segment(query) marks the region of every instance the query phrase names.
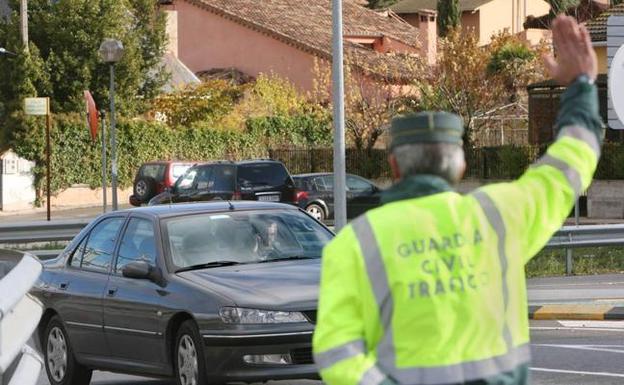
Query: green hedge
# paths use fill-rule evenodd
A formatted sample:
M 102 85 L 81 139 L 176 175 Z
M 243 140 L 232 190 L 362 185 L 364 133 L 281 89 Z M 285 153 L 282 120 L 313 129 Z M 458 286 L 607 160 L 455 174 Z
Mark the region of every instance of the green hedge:
M 225 131 L 202 125 L 172 129 L 160 123 L 140 120 L 121 120 L 117 125 L 117 143 L 119 187 L 129 187 L 140 164 L 152 160 L 193 160 L 202 161 L 222 159 L 236 160 L 246 158 L 269 157 L 282 160 L 292 173 L 332 171 L 333 165 L 331 118 L 321 115 L 299 115 L 288 117 L 262 117 L 248 120 L 246 130 L 242 132 Z M 58 192 L 74 184 L 87 184 L 93 188 L 101 186 L 101 156 L 100 141 L 92 143 L 83 118 L 79 115 L 60 115 L 54 117 L 52 133 L 52 192 Z M 535 161 L 544 151 L 545 147 L 528 146 L 522 147 L 505 146 L 496 148 L 482 148 L 466 150 L 468 164 L 467 177 L 482 179 L 511 179 L 520 176 L 531 162 Z M 386 151 L 375 149 L 368 152 L 347 149 L 347 171 L 371 178 L 390 177 Z M 624 144 L 605 144 L 596 175 L 596 179 L 624 179 Z M 35 160 L 36 187 L 41 193 L 44 180 L 45 164 L 43 154 L 43 122 L 38 120 L 36 134 L 15 148 L 24 157 Z M 107 156 L 110 170 L 110 145 Z
M 155 122 L 140 120 L 122 120 L 117 123 L 117 136 L 118 180 L 120 187 L 130 187 L 136 171 L 142 162 L 156 160 L 186 160 L 203 161 L 223 159 L 234 160 L 248 158 L 269 157 L 269 146 L 279 146 L 287 143 L 292 146 L 302 146 L 313 141 L 327 145 L 331 144 L 331 123 L 328 117 L 318 115 L 303 115 L 290 117 L 275 117 L 257 118 L 249 121 L 246 130 L 241 132 L 222 130 L 200 124 L 185 128 L 172 129 L 166 125 Z M 93 143 L 87 130 L 84 118 L 79 115 L 59 115 L 54 117 L 51 133 L 52 151 L 52 171 L 51 190 L 56 193 L 74 184 L 87 184 L 93 188 L 101 186 L 101 145 L 100 139 Z M 22 142 L 16 149 L 20 154 L 36 162 L 35 173 L 37 190 L 41 191 L 45 169 L 42 122 L 33 123 L 37 125 L 35 137 Z M 108 165 L 110 170 L 110 133 L 106 132 L 109 145 L 107 153 Z

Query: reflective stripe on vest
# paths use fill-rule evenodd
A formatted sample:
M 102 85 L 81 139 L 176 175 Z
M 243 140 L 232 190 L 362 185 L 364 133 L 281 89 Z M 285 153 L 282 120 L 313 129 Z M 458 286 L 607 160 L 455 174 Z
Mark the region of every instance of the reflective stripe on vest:
M 405 385 L 417 384 L 420 385 L 438 385 L 460 383 L 487 378 L 507 372 L 512 371 L 520 365 L 527 363 L 530 359 L 530 346 L 528 343 L 513 348 L 505 354 L 498 356 L 481 360 L 458 363 L 458 364 L 435 367 L 418 367 L 399 369 L 387 370 L 389 376 L 400 384 Z
M 319 371 L 324 370 L 344 360 L 357 356 L 357 355 L 366 353 L 365 342 L 362 340 L 356 340 L 344 344 L 321 353 L 314 354 L 314 361 Z
M 499 212 L 491 198 L 484 191 L 476 191 L 473 195 L 480 205 L 492 227 L 496 232 L 498 240 L 498 253 L 501 270 L 501 278 L 503 294 L 504 314 L 507 312 L 509 301 L 509 291 L 506 277 L 508 269 L 508 261 L 506 251 L 506 230 L 504 222 Z M 505 321 L 503 331 L 503 335 L 508 352 L 513 345 L 509 325 Z
M 358 383 L 358 385 L 379 385 L 387 379 L 387 376 L 375 365 L 366 371 L 363 375 L 361 379 Z
M 578 171 L 570 166 L 564 161 L 560 159 L 547 154 L 546 154 L 535 163 L 531 168 L 536 168 L 541 166 L 546 165 L 553 167 L 561 171 L 574 191 L 576 197 L 578 197 L 582 191 L 582 182 L 581 177 Z
M 597 138 L 595 134 L 586 128 L 579 126 L 566 126 L 561 129 L 558 135 L 558 139 L 559 138 L 566 136 L 574 138 L 582 141 L 589 145 L 595 153 L 598 158 L 601 152 L 600 145 Z
M 530 358 L 530 348 L 528 344 L 513 347 L 509 326 L 505 322 L 502 334 L 508 349 L 506 354 L 481 360 L 435 367 L 422 367 L 400 368 L 396 366 L 396 353 L 391 322 L 394 309 L 394 304 L 382 255 L 371 225 L 366 215 L 352 221 L 352 228 L 358 240 L 365 263 L 369 280 L 375 297 L 384 331 L 384 335 L 377 349 L 379 366 L 382 371 L 401 384 L 422 384 L 433 385 L 476 380 L 513 370 L 519 365 L 528 362 Z M 481 206 L 487 218 L 497 235 L 499 244 L 498 248 L 501 270 L 505 311 L 507 309 L 509 298 L 506 276 L 508 265 L 505 248 L 506 238 L 506 232 L 502 218 L 492 200 L 483 192 L 477 191 L 474 196 Z

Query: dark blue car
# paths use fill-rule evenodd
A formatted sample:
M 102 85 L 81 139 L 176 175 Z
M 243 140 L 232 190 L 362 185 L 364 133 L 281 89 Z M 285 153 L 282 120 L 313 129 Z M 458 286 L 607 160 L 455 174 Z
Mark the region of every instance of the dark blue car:
M 299 207 L 307 211 L 311 216 L 320 221 L 333 220 L 334 216 L 334 186 L 332 173 L 310 173 L 308 174 L 300 174 L 292 176 L 299 193 L 298 200 Z M 351 219 L 360 215 L 370 209 L 380 205 L 380 197 L 381 189 L 372 182 L 364 178 L 350 174 L 346 174 L 347 198 L 347 218 Z

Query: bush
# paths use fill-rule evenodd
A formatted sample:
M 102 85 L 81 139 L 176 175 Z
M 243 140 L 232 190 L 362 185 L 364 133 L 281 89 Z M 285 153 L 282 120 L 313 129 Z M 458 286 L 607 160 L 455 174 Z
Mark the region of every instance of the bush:
M 248 119 L 246 123 L 247 132 L 261 141 L 265 148 L 274 147 L 291 147 L 303 146 L 310 147 L 331 146 L 332 142 L 332 132 L 331 117 L 326 114 L 320 113 L 318 114 L 301 114 L 293 116 L 284 116 L 282 115 Z
M 120 187 L 127 187 L 131 185 L 136 171 L 142 162 L 154 160 L 183 160 L 200 161 L 265 157 L 269 155 L 268 148 L 272 145 L 282 144 L 303 147 L 313 143 L 319 143 L 325 146 L 331 146 L 331 124 L 328 116 L 308 114 L 289 117 L 278 116 L 253 119 L 248 122 L 248 130 L 241 132 L 215 129 L 210 122 L 192 124 L 189 128 L 181 126 L 173 129 L 162 123 L 142 120 L 120 120 L 117 125 L 118 182 Z M 83 117 L 78 114 L 54 116 L 51 133 L 52 153 L 52 168 L 51 191 L 57 192 L 76 184 L 88 184 L 91 188 L 101 187 L 101 140 L 92 142 Z M 37 162 L 34 170 L 37 192 L 42 193 L 45 172 L 44 131 L 42 120 L 31 122 L 34 134 L 29 141 L 23 140 L 16 150 L 19 154 Z M 109 144 L 107 156 L 109 170 L 111 157 Z M 110 133 L 106 132 L 107 138 L 110 142 Z
M 136 171 L 141 163 L 152 160 L 199 160 L 238 159 L 252 157 L 264 157 L 268 155 L 263 148 L 257 145 L 257 138 L 248 133 L 225 132 L 199 125 L 173 130 L 161 123 L 138 120 L 121 120 L 117 126 L 118 181 L 120 187 L 127 187 L 131 185 Z M 101 153 L 100 140 L 93 144 L 84 123 L 84 118 L 78 115 L 60 115 L 55 118 L 51 135 L 52 145 L 52 173 L 51 188 L 54 193 L 76 184 L 87 184 L 93 188 L 101 186 Z M 41 193 L 45 166 L 45 159 L 41 151 L 35 160 L 37 165 L 35 169 L 37 189 Z M 109 146 L 107 156 L 109 170 L 111 155 Z M 107 132 L 108 140 L 111 135 Z
M 171 94 L 162 95 L 155 99 L 152 109 L 158 113 L 160 120 L 174 127 L 183 127 L 192 125 L 199 122 L 208 123 L 215 123 L 231 112 L 236 104 L 243 95 L 245 86 L 233 85 L 226 81 L 222 80 L 213 80 L 183 89 Z

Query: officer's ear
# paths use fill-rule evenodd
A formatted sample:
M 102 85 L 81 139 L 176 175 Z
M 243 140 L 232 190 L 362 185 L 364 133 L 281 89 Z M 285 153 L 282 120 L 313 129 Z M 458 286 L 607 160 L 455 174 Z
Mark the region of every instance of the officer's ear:
M 390 165 L 392 173 L 393 180 L 397 180 L 401 179 L 401 175 L 396 158 L 391 152 L 388 157 L 388 161 Z

